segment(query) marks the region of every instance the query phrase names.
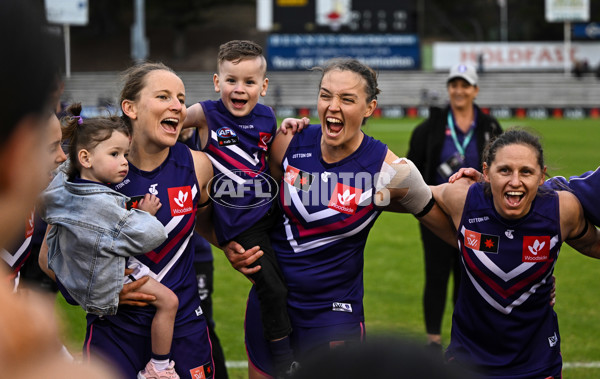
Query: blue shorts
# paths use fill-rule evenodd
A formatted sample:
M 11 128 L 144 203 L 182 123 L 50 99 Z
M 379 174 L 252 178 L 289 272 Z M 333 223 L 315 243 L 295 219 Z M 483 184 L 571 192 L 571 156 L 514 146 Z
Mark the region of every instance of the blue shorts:
M 363 342 L 365 338 L 364 322 L 359 322 L 331 325 L 320 327 L 299 327 L 292 321 L 292 332 L 290 336 L 296 360 L 302 363 L 303 358 L 343 344 Z M 257 370 L 266 376 L 272 376 L 273 370 L 268 342 L 264 337 L 258 300 L 254 291 L 251 291 L 246 310 L 245 325 L 245 341 L 249 362 Z
M 151 338 L 126 331 L 105 319 L 98 318 L 88 325 L 83 349 L 84 359 L 88 359 L 92 356 L 99 357 L 106 360 L 122 373 L 123 377 L 127 379 L 137 379 L 137 373 L 145 367 L 151 357 Z M 204 378 L 208 379 L 213 378 L 214 368 L 210 341 L 207 328 L 198 332 L 189 334 L 184 337 L 172 339 L 171 358 L 175 363 L 175 368 L 180 377 L 189 379 Z

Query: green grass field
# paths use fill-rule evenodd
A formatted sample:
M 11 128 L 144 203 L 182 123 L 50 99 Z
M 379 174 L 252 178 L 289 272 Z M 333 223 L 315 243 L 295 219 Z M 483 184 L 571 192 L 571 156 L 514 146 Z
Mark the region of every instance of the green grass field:
M 365 302 L 367 330 L 369 334 L 402 336 L 425 344 L 425 336 L 421 300 L 424 278 L 422 251 L 417 222 L 411 215 L 382 214 L 370 234 L 365 253 Z M 563 359 L 567 364 L 563 373 L 565 378 L 587 378 L 600 377 L 600 296 L 599 285 L 600 263 L 583 256 L 564 244 L 555 272 L 557 280 L 557 303 L 555 308 L 558 315 L 561 330 Z M 503 127 L 523 126 L 541 135 L 549 175 L 577 175 L 596 168 L 600 163 L 600 120 L 500 120 Z M 217 331 L 229 362 L 246 361 L 243 341 L 243 319 L 246 296 L 251 284 L 240 274 L 231 268 L 221 252 L 215 250 L 215 270 L 214 317 L 217 324 Z M 371 119 L 364 128 L 365 132 L 383 141 L 399 156 L 405 156 L 411 131 L 420 120 Z M 65 339 L 74 350 L 79 349 L 84 336 L 85 324 L 83 310 L 66 305 L 59 299 L 65 326 Z M 444 344 L 448 343 L 451 324 L 451 306 L 448 305 L 444 319 L 443 332 Z M 246 378 L 246 369 L 230 367 L 229 372 L 231 378 Z M 595 367 L 570 367 L 592 362 Z

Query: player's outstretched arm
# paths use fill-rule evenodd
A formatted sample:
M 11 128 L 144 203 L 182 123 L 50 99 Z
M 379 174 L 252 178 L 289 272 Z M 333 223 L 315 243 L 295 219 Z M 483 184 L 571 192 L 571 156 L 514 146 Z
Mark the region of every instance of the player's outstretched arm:
M 187 108 L 187 115 L 183 123 L 183 128 L 191 128 L 189 127 L 204 128 L 206 125 L 206 118 L 202 107 L 200 103 L 196 103 Z

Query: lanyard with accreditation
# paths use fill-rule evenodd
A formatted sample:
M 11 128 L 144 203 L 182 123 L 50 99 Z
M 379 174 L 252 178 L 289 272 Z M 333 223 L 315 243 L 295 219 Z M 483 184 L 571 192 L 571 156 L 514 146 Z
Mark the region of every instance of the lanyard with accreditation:
M 475 121 L 472 124 L 469 131 L 466 135 L 461 145 L 460 143 L 459 143 L 456 132 L 454 124 L 452 112 L 448 112 L 447 120 L 453 142 L 458 152 L 464 161 L 465 155 L 465 150 L 472 138 L 474 130 L 473 125 Z M 474 116 L 474 121 L 476 119 L 476 112 Z

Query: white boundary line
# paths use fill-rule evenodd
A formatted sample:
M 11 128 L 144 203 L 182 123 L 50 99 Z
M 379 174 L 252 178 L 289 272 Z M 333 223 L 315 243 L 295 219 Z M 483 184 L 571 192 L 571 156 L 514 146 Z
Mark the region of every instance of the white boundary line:
M 248 366 L 248 362 L 246 361 L 226 361 L 226 367 L 229 368 L 240 369 L 247 368 Z
M 578 368 L 600 368 L 600 362 L 595 361 L 597 362 L 564 362 L 563 364 L 563 368 L 565 369 Z

